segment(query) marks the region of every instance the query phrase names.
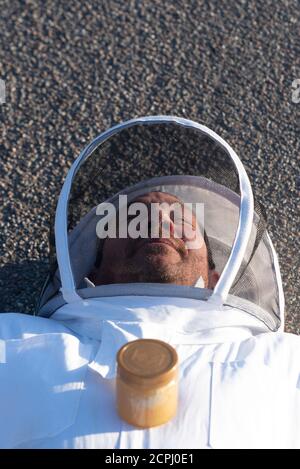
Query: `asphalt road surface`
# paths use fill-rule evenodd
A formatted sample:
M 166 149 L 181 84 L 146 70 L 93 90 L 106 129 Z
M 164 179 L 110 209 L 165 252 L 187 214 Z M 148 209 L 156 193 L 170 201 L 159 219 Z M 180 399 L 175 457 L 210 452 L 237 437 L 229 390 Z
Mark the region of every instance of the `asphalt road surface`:
M 98 134 L 116 123 L 141 115 L 171 114 L 189 118 L 204 124 L 216 131 L 231 144 L 247 167 L 258 201 L 263 202 L 268 213 L 269 231 L 279 256 L 286 299 L 286 330 L 300 334 L 300 216 L 299 205 L 300 183 L 300 103 L 293 102 L 292 82 L 300 77 L 300 11 L 298 0 L 282 1 L 265 0 L 253 1 L 115 1 L 26 1 L 2 0 L 0 7 L 0 77 L 6 84 L 6 103 L 0 105 L 0 173 L 1 227 L 0 311 L 32 312 L 40 288 L 48 269 L 48 244 L 49 218 L 68 168 L 85 144 Z

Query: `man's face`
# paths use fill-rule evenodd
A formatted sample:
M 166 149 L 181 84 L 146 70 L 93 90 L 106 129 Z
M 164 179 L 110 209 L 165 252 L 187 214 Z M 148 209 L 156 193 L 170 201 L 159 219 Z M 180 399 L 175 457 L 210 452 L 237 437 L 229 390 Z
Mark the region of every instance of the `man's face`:
M 137 198 L 132 202 L 140 202 L 146 205 L 149 214 L 148 237 L 134 239 L 130 237 L 124 238 L 106 238 L 103 245 L 101 265 L 91 273 L 91 279 L 95 285 L 117 283 L 151 282 L 158 283 L 168 283 L 182 285 L 194 285 L 201 275 L 203 279 L 205 287 L 213 288 L 218 278 L 218 273 L 209 271 L 207 249 L 199 229 L 195 215 L 184 208 L 182 220 L 181 234 L 178 225 L 178 221 L 174 216 L 174 212 L 167 210 L 159 211 L 158 232 L 158 237 L 151 237 L 151 232 L 153 220 L 150 215 L 152 203 L 170 205 L 177 203 L 183 204 L 173 195 L 161 192 L 151 192 Z M 193 237 L 197 236 L 197 248 L 191 248 Z M 165 237 L 162 230 L 164 226 L 168 226 L 169 236 Z M 130 222 L 130 216 L 127 221 Z M 177 237 L 179 232 L 181 236 Z

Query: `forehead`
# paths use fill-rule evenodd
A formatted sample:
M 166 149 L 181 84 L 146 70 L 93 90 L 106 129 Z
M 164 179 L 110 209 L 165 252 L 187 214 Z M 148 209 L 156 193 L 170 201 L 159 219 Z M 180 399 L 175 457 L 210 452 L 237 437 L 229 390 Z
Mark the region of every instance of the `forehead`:
M 170 205 L 176 203 L 182 205 L 182 214 L 187 215 L 191 213 L 192 215 L 192 219 L 196 221 L 196 216 L 193 210 L 191 209 L 185 204 L 179 198 L 172 194 L 166 192 L 156 191 L 152 191 L 141 195 L 132 200 L 129 204 L 129 206 L 134 203 L 138 202 L 147 204 L 156 203 L 166 203 Z
M 135 198 L 131 203 L 136 202 L 155 203 L 159 203 L 166 202 L 170 204 L 175 203 L 180 203 L 182 206 L 183 202 L 181 200 L 174 195 L 165 192 L 157 191 L 152 191 L 147 193 L 146 193 Z

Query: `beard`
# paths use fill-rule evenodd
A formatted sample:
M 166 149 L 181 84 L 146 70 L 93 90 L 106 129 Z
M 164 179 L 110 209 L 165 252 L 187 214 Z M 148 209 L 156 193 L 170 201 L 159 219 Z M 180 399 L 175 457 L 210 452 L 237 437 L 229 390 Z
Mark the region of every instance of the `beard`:
M 172 265 L 165 263 L 158 262 L 154 259 L 147 256 L 145 259 L 145 262 L 143 266 L 137 264 L 133 262 L 128 263 L 124 272 L 127 278 L 129 277 L 131 282 L 156 283 L 177 283 L 179 280 L 181 269 L 180 265 L 173 264 Z
M 152 246 L 151 252 L 145 253 L 142 263 L 134 258 L 129 259 L 122 269 L 122 276 L 126 277 L 126 282 L 159 283 L 166 283 L 184 285 L 194 285 L 201 274 L 199 272 L 199 267 L 202 263 L 199 263 L 199 258 L 195 259 L 188 258 L 186 259 L 182 259 L 175 263 L 168 262 L 168 259 L 163 255 L 164 251 L 160 246 Z

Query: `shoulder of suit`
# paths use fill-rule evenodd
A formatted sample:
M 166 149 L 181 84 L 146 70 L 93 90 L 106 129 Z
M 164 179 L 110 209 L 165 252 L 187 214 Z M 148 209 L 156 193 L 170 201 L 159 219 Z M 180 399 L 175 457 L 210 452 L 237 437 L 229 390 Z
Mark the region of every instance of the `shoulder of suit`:
M 30 335 L 35 335 L 57 333 L 67 333 L 71 334 L 70 330 L 59 322 L 46 318 L 44 318 L 22 313 L 10 313 L 0 313 L 0 340 L 21 339 Z

